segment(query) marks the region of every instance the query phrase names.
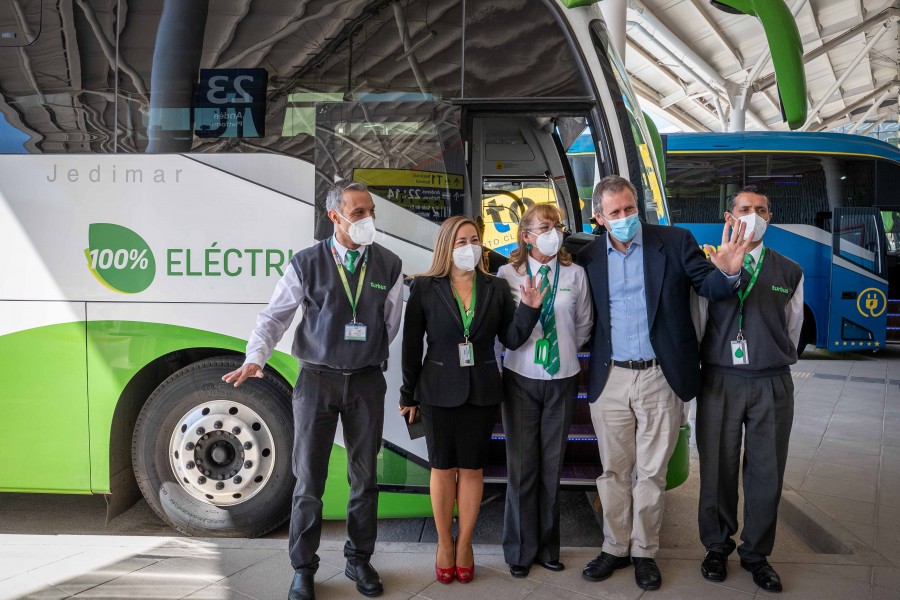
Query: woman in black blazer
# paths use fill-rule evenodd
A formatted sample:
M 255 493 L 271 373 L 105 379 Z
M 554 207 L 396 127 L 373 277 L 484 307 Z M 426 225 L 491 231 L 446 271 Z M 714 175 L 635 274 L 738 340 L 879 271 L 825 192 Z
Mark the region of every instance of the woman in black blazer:
M 431 468 L 430 491 L 438 539 L 438 547 L 435 568 L 438 581 L 449 584 L 455 577 L 464 584 L 472 579 L 474 568 L 472 536 L 482 497 L 483 475 L 492 429 L 504 393 L 494 350 L 497 337 L 506 348 L 516 349 L 528 339 L 539 317 L 542 295 L 529 278 L 520 289 L 522 300 L 518 309 L 507 284 L 483 272 L 482 249 L 474 220 L 457 216 L 444 222 L 438 233 L 431 269 L 413 280 L 405 315 L 402 356 L 403 383 L 400 392 L 400 411 L 412 421 L 418 407 L 421 411 Z M 455 556 L 451 529 L 454 503 L 457 507 L 459 531 Z

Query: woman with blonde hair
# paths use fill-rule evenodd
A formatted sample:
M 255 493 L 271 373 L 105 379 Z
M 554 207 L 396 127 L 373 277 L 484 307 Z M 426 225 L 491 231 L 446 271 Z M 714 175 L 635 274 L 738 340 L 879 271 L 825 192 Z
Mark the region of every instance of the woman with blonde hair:
M 471 581 L 474 571 L 472 537 L 483 493 L 483 469 L 487 460 L 490 438 L 504 392 L 494 351 L 496 338 L 509 348 L 517 348 L 528 339 L 538 320 L 543 296 L 527 277 L 517 291 L 522 300 L 517 308 L 507 283 L 483 272 L 482 249 L 476 224 L 472 219 L 456 216 L 446 220 L 438 231 L 430 270 L 414 278 L 406 310 L 402 350 L 403 383 L 400 392 L 400 411 L 412 422 L 417 411 L 421 411 L 431 469 L 430 491 L 438 542 L 435 570 L 438 582 L 449 583 L 455 578 L 464 583 Z M 451 529 L 454 507 L 458 509 L 458 537 L 454 545 Z
M 544 292 L 540 321 L 526 342 L 517 348 L 507 348 L 503 376 L 504 398 L 502 413 L 506 439 L 508 480 L 504 521 L 503 550 L 510 572 L 515 577 L 527 577 L 531 564 L 538 564 L 552 571 L 561 571 L 565 567 L 559 560 L 560 543 L 559 520 L 559 486 L 563 459 L 577 396 L 579 365 L 577 351 L 589 338 L 593 321 L 593 308 L 587 278 L 583 267 L 573 264 L 571 255 L 562 247 L 562 214 L 553 204 L 535 204 L 522 215 L 516 249 L 511 253 L 510 262 L 499 270 L 498 277 L 505 280 L 516 300 L 522 283 L 528 280 Z

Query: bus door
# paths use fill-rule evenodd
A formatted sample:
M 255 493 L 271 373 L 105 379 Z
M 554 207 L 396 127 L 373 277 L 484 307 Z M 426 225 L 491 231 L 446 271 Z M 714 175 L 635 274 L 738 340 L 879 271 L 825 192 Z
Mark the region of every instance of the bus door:
M 574 176 L 573 165 L 566 151 L 588 127 L 586 117 L 537 113 L 523 114 L 469 113 L 467 132 L 472 191 L 471 195 L 476 204 L 475 216 L 484 223 L 484 245 L 494 253 L 507 257 L 516 247 L 521 216 L 532 204 L 553 203 L 561 209 L 565 226 L 569 232 L 580 232 L 590 211 L 585 212 L 580 190 Z M 593 178 L 596 170 L 590 169 L 589 177 Z
M 828 349 L 834 351 L 868 349 L 877 350 L 885 345 L 887 318 L 886 240 L 880 212 L 875 208 L 834 208 L 832 220 L 833 256 L 831 278 L 831 306 L 828 331 Z

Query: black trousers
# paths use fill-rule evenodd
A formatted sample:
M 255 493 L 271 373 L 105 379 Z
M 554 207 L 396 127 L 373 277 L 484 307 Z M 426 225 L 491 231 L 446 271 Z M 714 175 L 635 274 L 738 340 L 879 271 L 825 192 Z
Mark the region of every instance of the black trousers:
M 578 376 L 555 380 L 538 380 L 524 377 L 506 369 L 503 374 L 504 392 L 502 415 L 506 441 L 508 479 L 504 517 L 503 550 L 507 564 L 527 566 L 538 560 L 546 562 L 558 560 L 560 547 L 559 509 L 559 489 L 563 458 L 577 395 Z
M 745 376 L 704 370 L 702 390 L 697 400 L 696 437 L 700 463 L 701 484 L 698 517 L 701 540 L 706 549 L 729 554 L 736 548 L 732 537 L 737 531 L 738 478 L 741 459 L 741 440 L 744 444 L 743 467 L 744 517 L 738 553 L 743 560 L 753 562 L 764 559 L 771 554 L 774 544 L 778 510 L 793 418 L 794 388 L 790 373 L 767 376 Z
M 295 428 L 293 455 L 293 471 L 297 479 L 293 495 L 289 540 L 289 555 L 293 569 L 317 571 L 319 562 L 318 551 L 322 525 L 322 497 L 324 493 L 330 455 L 339 416 L 342 425 L 351 489 L 347 512 L 347 541 L 344 548 L 344 557 L 368 559 L 373 553 L 376 539 L 378 492 L 376 477 L 376 458 L 381 447 L 386 383 L 380 368 L 348 375 L 302 368 L 293 395 L 293 412 Z

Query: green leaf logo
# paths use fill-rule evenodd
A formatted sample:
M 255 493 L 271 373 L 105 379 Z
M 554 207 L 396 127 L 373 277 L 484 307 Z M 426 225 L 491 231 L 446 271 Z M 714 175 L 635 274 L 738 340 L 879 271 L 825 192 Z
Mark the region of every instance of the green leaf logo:
M 128 294 L 142 292 L 149 287 L 155 276 L 156 266 L 153 254 L 147 243 L 137 233 L 123 226 L 107 223 L 94 223 L 89 226 L 89 246 L 85 251 L 88 268 L 101 284 L 114 291 Z

